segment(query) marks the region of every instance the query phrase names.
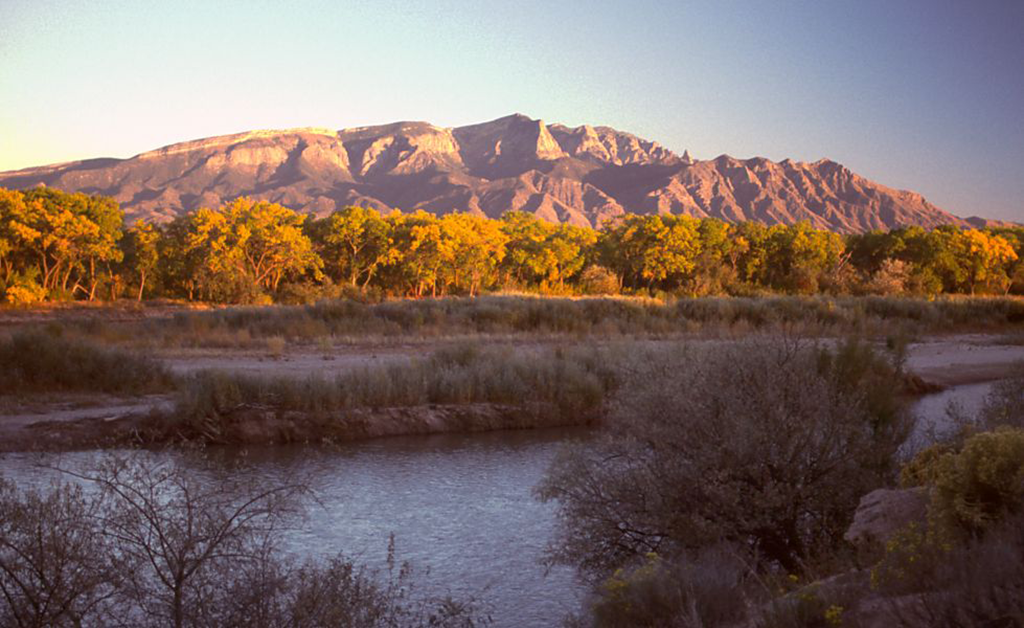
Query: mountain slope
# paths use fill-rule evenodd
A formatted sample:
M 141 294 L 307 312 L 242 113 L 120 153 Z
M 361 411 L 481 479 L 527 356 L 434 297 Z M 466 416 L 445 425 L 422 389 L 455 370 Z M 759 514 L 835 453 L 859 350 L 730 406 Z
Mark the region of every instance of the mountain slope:
M 165 220 L 202 206 L 216 206 L 244 194 L 320 215 L 349 204 L 408 211 L 420 209 L 439 214 L 462 211 L 497 217 L 511 209 L 529 211 L 549 221 L 597 226 L 626 212 L 713 216 L 729 221 L 754 220 L 772 224 L 808 220 L 816 227 L 846 232 L 910 225 L 967 224 L 912 192 L 894 190 L 868 180 L 831 161 L 778 163 L 762 158 L 740 160 L 724 155 L 712 160 L 694 161 L 687 152 L 680 156 L 654 142 L 606 127 L 548 125 L 518 114 L 479 124 L 446 130 L 421 121 L 341 130 L 307 129 L 250 132 L 176 144 L 125 159 L 96 159 L 0 173 L 0 187 L 23 189 L 42 184 L 66 190 L 111 195 L 119 201 L 131 219 Z

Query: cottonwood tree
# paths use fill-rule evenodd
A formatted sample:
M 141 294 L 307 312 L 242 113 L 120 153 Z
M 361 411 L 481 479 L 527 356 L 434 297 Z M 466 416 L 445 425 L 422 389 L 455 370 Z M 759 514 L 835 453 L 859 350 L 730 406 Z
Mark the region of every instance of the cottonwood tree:
M 134 276 L 139 288 L 136 295 L 137 301 L 141 302 L 148 282 L 157 270 L 160 259 L 159 245 L 161 236 L 159 229 L 154 225 L 141 221 L 131 227 L 127 232 L 123 242 L 124 254 L 124 264 Z
M 668 288 L 677 287 L 694 268 L 696 258 L 700 251 L 700 241 L 697 229 L 699 221 L 687 216 L 651 216 L 627 215 L 604 230 L 601 237 L 605 265 L 617 271 L 624 285 L 650 288 L 658 284 Z
M 242 197 L 237 199 L 221 210 L 225 216 L 229 233 L 227 245 L 243 273 L 247 275 L 254 284 L 270 290 L 276 290 L 285 276 L 293 276 L 309 271 L 316 275 L 320 273 L 322 262 L 313 249 L 311 241 L 303 232 L 302 227 L 305 217 L 281 205 Z
M 21 206 L 24 202 L 23 195 L 19 192 L 0 188 L 0 289 L 5 288 L 10 285 L 14 276 L 15 264 L 15 234 L 12 230 L 10 223 L 15 214 L 19 212 Z
M 333 213 L 313 228 L 320 245 L 320 256 L 338 281 L 346 281 L 353 286 L 361 285 L 365 289 L 373 278 L 378 268 L 391 259 L 395 259 L 397 254 L 392 245 L 392 223 L 382 218 L 378 212 L 372 209 L 350 206 Z
M 545 274 L 542 261 L 542 252 L 546 241 L 554 229 L 554 225 L 542 221 L 532 214 L 520 211 L 508 211 L 502 216 L 501 229 L 508 239 L 506 245 L 506 254 L 500 266 L 506 282 L 512 281 L 521 285 L 538 283 Z
M 24 264 L 35 265 L 42 290 L 57 291 L 72 295 L 80 291 L 92 300 L 103 277 L 102 272 L 110 263 L 119 261 L 122 254 L 117 245 L 121 237 L 123 215 L 115 200 L 106 197 L 81 194 L 68 194 L 49 188 L 37 188 L 21 194 L 21 200 L 8 194 L 3 203 L 9 255 L 16 254 Z
M 284 278 L 310 273 L 317 279 L 321 274 L 322 262 L 313 249 L 312 243 L 302 228 L 305 217 L 279 205 L 240 198 L 217 210 L 203 208 L 173 221 L 167 230 L 167 243 L 160 254 L 168 261 L 168 275 L 187 292 L 190 301 L 198 293 L 210 299 L 243 301 L 252 298 L 252 291 L 277 289 Z
M 495 271 L 505 255 L 505 246 L 507 238 L 496 221 L 468 214 L 457 213 L 444 216 L 439 223 L 440 239 L 438 245 L 447 282 L 459 289 L 467 289 L 470 297 L 475 296 L 481 287 L 489 284 L 495 279 Z

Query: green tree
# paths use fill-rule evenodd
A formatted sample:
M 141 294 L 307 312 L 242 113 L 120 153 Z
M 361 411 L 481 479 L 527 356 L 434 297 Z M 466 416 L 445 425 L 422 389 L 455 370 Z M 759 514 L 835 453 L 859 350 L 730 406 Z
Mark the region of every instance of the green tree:
M 691 279 L 691 293 L 697 296 L 722 293 L 735 281 L 737 273 L 734 247 L 738 238 L 734 237 L 732 226 L 718 219 L 706 218 L 699 221 L 698 232 L 700 253 L 696 257 Z
M 446 271 L 446 280 L 458 289 L 467 289 L 471 297 L 476 295 L 482 286 L 488 285 L 495 280 L 497 267 L 505 256 L 505 245 L 508 238 L 502 231 L 497 221 L 469 214 L 458 213 L 445 215 L 439 222 L 440 239 L 437 245 L 442 264 Z
M 823 275 L 844 261 L 845 243 L 839 234 L 812 229 L 808 222 L 799 222 L 792 225 L 774 225 L 767 230 L 765 276 L 768 286 L 790 292 L 805 293 L 817 292 Z
M 141 301 L 148 281 L 157 270 L 160 259 L 159 245 L 161 237 L 161 233 L 158 228 L 151 224 L 140 221 L 127 231 L 124 241 L 124 258 L 125 266 L 134 274 L 134 278 L 138 285 L 137 301 Z
M 686 274 L 693 270 L 700 247 L 696 219 L 685 216 L 650 216 L 628 215 L 603 231 L 601 247 L 606 265 L 618 272 L 624 285 L 652 288 L 657 281 L 668 288 L 679 285 Z
M 232 259 L 241 262 L 243 272 L 258 286 L 276 291 L 283 277 L 311 271 L 318 276 L 323 263 L 313 249 L 311 241 L 304 233 L 302 227 L 305 217 L 281 205 L 240 197 L 223 209 L 229 230 L 228 245 Z
M 339 281 L 346 280 L 353 286 L 357 286 L 361 279 L 363 289 L 369 284 L 378 268 L 393 256 L 391 224 L 385 220 L 375 210 L 351 206 L 331 214 L 323 224 L 321 255 L 328 267 L 334 271 L 334 278 Z
M 507 280 L 513 280 L 517 285 L 538 284 L 545 274 L 545 262 L 543 258 L 544 243 L 554 230 L 554 225 L 542 221 L 532 214 L 520 211 L 510 211 L 505 213 L 502 219 L 501 229 L 507 237 L 506 254 L 502 262 L 502 268 Z

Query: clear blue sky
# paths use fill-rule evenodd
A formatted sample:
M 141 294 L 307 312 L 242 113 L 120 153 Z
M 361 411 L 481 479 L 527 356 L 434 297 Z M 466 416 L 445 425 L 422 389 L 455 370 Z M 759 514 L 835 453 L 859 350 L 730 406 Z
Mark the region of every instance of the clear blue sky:
M 703 159 L 721 154 L 814 160 L 827 156 L 887 185 L 915 190 L 953 213 L 1024 221 L 1024 0 L 701 1 L 625 2 L 457 2 L 448 0 L 233 2 L 188 2 L 0 0 L 0 170 L 99 156 L 125 157 L 170 143 L 251 129 L 306 126 L 345 127 L 412 119 L 453 127 L 519 112 L 550 122 L 603 124 L 630 131 Z

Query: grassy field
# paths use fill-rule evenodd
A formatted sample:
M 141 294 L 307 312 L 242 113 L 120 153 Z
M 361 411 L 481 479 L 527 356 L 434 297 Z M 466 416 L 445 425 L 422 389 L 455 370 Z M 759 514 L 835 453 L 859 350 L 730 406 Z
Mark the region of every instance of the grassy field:
M 200 310 L 162 306 L 157 309 L 86 309 L 33 317 L 30 312 L 7 317 L 8 327 L 38 324 L 60 326 L 72 334 L 111 343 L 161 348 L 263 348 L 281 343 L 313 345 L 331 343 L 354 344 L 369 341 L 402 342 L 460 337 L 560 337 L 583 338 L 657 337 L 683 335 L 715 337 L 741 335 L 755 331 L 789 330 L 810 336 L 856 334 L 870 336 L 915 335 L 970 332 L 1019 334 L 1024 327 L 1024 299 L 1013 297 L 944 297 L 932 300 L 891 297 L 713 297 L 667 301 L 631 298 L 564 298 L 498 295 L 472 299 L 454 298 L 387 301 L 373 304 L 352 300 L 329 301 L 307 306 L 236 307 Z

